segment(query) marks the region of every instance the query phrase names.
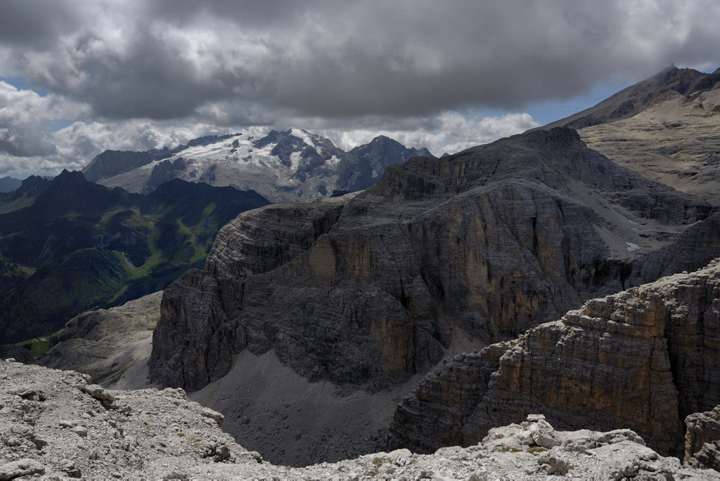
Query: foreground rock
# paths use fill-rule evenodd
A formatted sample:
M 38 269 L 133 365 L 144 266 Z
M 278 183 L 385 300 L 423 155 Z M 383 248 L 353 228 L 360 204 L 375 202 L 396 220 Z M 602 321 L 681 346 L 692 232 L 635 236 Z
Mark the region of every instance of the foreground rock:
M 569 312 L 558 321 L 540 325 L 513 341 L 494 345 L 476 353 L 458 356 L 425 379 L 414 394 L 399 407 L 391 429 L 395 444 L 426 452 L 447 444 L 473 444 L 483 438 L 492 427 L 518 421 L 530 413 L 542 412 L 556 425 L 574 429 L 584 427 L 603 430 L 625 427 L 635 430 L 654 448 L 664 453 L 682 456 L 683 420 L 688 414 L 711 409 L 720 403 L 720 260 L 694 273 L 676 275 L 614 295 L 589 301 L 579 310 Z M 708 418 L 710 413 L 688 420 L 690 442 L 689 455 L 701 460 L 700 465 L 711 464 L 698 451 L 714 431 L 705 427 L 697 428 L 699 422 Z M 695 431 L 708 433 L 699 438 Z
M 231 437 L 221 431 L 218 425 L 220 415 L 186 399 L 182 390 L 107 391 L 97 386 L 88 385 L 87 376 L 71 371 L 60 371 L 12 362 L 0 362 L 0 479 L 28 479 L 43 474 L 47 480 L 72 478 L 97 479 L 161 479 L 172 470 L 168 466 L 230 460 L 255 460 L 254 455 L 236 445 Z
M 685 462 L 693 466 L 703 468 L 711 468 L 720 471 L 720 405 L 710 411 L 692 414 L 685 419 L 686 428 L 685 441 L 685 451 L 684 455 Z
M 540 416 L 531 416 L 524 422 L 492 430 L 481 444 L 467 448 L 445 448 L 432 455 L 416 455 L 406 450 L 374 454 L 338 463 L 291 468 L 267 464 L 255 453 L 243 449 L 221 430 L 222 416 L 186 399 L 181 390 L 106 391 L 88 384 L 81 374 L 0 361 L 0 480 L 31 479 L 53 480 L 77 478 L 99 480 L 273 480 L 384 480 L 388 479 L 464 481 L 497 479 L 532 480 L 567 478 L 607 480 L 639 479 L 665 481 L 669 479 L 698 480 L 719 480 L 720 473 L 681 466 L 676 458 L 664 458 L 645 446 L 641 438 L 631 431 L 620 430 L 604 433 L 588 431 L 564 432 L 555 430 Z

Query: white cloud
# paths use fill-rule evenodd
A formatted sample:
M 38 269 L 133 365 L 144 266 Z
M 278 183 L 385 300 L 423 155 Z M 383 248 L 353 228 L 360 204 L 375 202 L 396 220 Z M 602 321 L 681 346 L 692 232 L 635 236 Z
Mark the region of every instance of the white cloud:
M 21 156 L 14 156 L 6 152 L 0 154 L 0 175 L 11 175 L 22 177 L 32 174 L 54 175 L 64 168 L 75 170 L 81 169 L 96 155 L 106 149 L 121 150 L 143 150 L 175 146 L 204 135 L 228 133 L 247 126 L 228 127 L 200 121 L 180 122 L 165 122 L 141 120 L 93 122 L 76 121 L 57 131 L 36 130 L 34 134 L 43 133 L 43 138 L 49 147 L 46 153 Z M 348 149 L 368 142 L 378 135 L 387 135 L 408 146 L 427 147 L 436 155 L 455 152 L 476 145 L 489 142 L 505 136 L 516 134 L 539 125 L 528 113 L 517 113 L 498 116 L 480 116 L 448 111 L 437 116 L 407 121 L 393 127 L 392 123 L 385 128 L 353 128 L 350 124 L 344 128 L 328 128 L 317 122 L 313 130 L 332 139 L 341 148 Z M 294 123 L 277 125 L 277 129 L 294 126 L 313 129 L 313 121 L 295 118 Z M 4 130 L 0 128 L 0 146 Z
M 119 150 L 147 150 L 155 148 L 176 146 L 203 135 L 224 132 L 227 130 L 206 124 L 190 122 L 184 123 L 163 123 L 144 120 L 132 120 L 116 122 L 76 122 L 53 133 L 53 138 L 61 155 L 66 158 L 82 159 L 83 164 L 99 153 L 106 149 Z
M 56 149 L 46 125 L 55 120 L 73 118 L 83 114 L 83 108 L 77 104 L 55 95 L 42 96 L 31 90 L 17 88 L 6 82 L 0 81 L 0 153 L 6 160 L 11 157 L 26 157 L 51 156 L 56 153 Z
M 427 0 L 340 2 L 333 0 L 277 0 L 262 2 L 247 0 L 123 0 L 4 0 L 0 26 L 0 75 L 22 75 L 56 93 L 90 104 L 96 115 L 113 119 L 142 118 L 164 119 L 189 117 L 210 103 L 260 104 L 264 110 L 297 116 L 335 118 L 427 116 L 474 106 L 521 110 L 528 102 L 582 94 L 597 82 L 620 75 L 636 78 L 653 73 L 669 64 L 697 65 L 717 60 L 716 46 L 720 40 L 720 4 L 715 0 L 609 0 L 602 2 L 570 0 L 549 0 L 541 2 L 456 0 L 450 3 Z
M 506 136 L 517 134 L 539 125 L 528 113 L 513 113 L 497 116 L 485 116 L 462 114 L 458 112 L 446 111 L 435 117 L 427 119 L 414 128 L 400 130 L 396 129 L 360 129 L 338 130 L 329 129 L 322 132 L 342 147 L 348 149 L 370 141 L 377 135 L 381 134 L 395 139 L 407 146 L 427 148 L 436 155 L 458 152 L 469 147 L 490 142 Z

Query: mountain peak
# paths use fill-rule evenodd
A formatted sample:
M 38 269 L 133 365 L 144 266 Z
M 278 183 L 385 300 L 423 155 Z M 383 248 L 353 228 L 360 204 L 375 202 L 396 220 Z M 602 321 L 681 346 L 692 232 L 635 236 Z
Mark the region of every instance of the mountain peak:
M 390 142 L 395 143 L 399 143 L 399 142 L 392 138 L 381 134 L 375 137 L 371 140 L 370 144 L 377 143 L 388 143 Z
M 407 147 L 388 136 L 378 135 L 372 141 L 348 151 L 339 148 L 327 137 L 302 128 L 250 127 L 234 134 L 202 137 L 170 150 L 137 152 L 108 152 L 96 158 L 84 172 L 88 180 L 112 187 L 121 187 L 130 192 L 150 192 L 162 183 L 174 178 L 217 185 L 231 185 L 244 190 L 254 190 L 271 201 L 285 201 L 308 200 L 328 196 L 334 191 L 362 190 L 378 180 L 387 166 L 404 162 L 414 156 L 432 156 L 427 150 Z
M 526 136 L 527 140 L 531 142 L 538 142 L 544 144 L 567 145 L 577 142 L 581 140 L 580 136 L 575 129 L 564 127 L 556 127 L 548 130 L 540 130 L 528 132 L 527 134 L 520 134 L 520 136 Z
M 71 171 L 63 168 L 63 171 L 53 179 L 52 183 L 58 185 L 76 185 L 83 184 L 88 182 L 82 172 L 78 171 Z
M 680 68 L 672 64 L 651 77 L 636 83 L 624 89 L 590 108 L 544 126 L 540 129 L 546 129 L 556 127 L 568 127 L 579 129 L 623 119 L 629 118 L 659 102 L 665 101 L 674 96 L 687 96 L 696 92 L 706 91 L 714 87 L 720 79 L 716 73 L 708 74 L 689 68 Z
M 51 180 L 40 176 L 34 175 L 28 177 L 22 181 L 21 185 L 15 190 L 14 195 L 24 195 L 33 196 L 39 193 L 46 188 L 49 184 Z

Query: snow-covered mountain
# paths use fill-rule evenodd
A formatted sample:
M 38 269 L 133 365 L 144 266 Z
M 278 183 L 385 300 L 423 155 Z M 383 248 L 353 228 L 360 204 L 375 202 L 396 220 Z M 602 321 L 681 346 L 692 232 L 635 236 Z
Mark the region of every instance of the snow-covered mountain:
M 347 152 L 335 146 L 329 139 L 302 129 L 274 130 L 263 128 L 249 128 L 230 135 L 202 137 L 177 148 L 139 152 L 105 151 L 90 162 L 84 171 L 90 179 L 109 187 L 119 187 L 132 192 L 149 192 L 166 181 L 177 178 L 188 181 L 206 183 L 218 186 L 234 186 L 243 190 L 252 189 L 272 201 L 307 200 L 331 195 L 335 192 L 348 192 L 364 189 L 380 178 L 387 166 L 401 163 L 414 156 L 430 156 L 430 152 L 425 149 L 408 148 L 389 138 L 381 136 L 364 145 Z

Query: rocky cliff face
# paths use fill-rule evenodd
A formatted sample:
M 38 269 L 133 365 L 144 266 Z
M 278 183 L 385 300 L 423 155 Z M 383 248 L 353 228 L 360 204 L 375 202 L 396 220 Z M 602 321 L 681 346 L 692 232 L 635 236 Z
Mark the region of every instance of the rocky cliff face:
M 151 373 L 156 381 L 196 389 L 228 372 L 231 354 L 247 348 L 259 354 L 274 347 L 281 359 L 307 377 L 377 387 L 425 370 L 440 360 L 458 331 L 481 342 L 511 337 L 542 321 L 552 319 L 597 292 L 621 290 L 630 277 L 631 262 L 708 213 L 705 205 L 618 168 L 605 158 L 587 149 L 573 131 L 562 129 L 519 136 L 442 160 L 415 160 L 400 168 L 392 168 L 375 188 L 347 202 L 334 223 L 312 227 L 309 238 L 300 230 L 299 237 L 310 241 L 288 251 L 300 252 L 292 258 L 273 236 L 287 237 L 289 231 L 275 226 L 300 215 L 296 208 L 262 211 L 282 216 L 282 222 L 268 223 L 272 234 L 244 226 L 227 228 L 215 244 L 206 271 L 189 276 L 167 293 L 155 343 Z M 193 367 L 197 373 L 180 378 L 176 362 Z M 207 350 L 209 338 L 224 344 Z M 250 241 L 228 241 L 231 235 Z M 199 352 L 187 347 L 202 344 Z M 191 336 L 188 321 L 197 331 Z
M 711 469 L 720 470 L 720 406 L 717 406 L 710 411 L 691 414 L 685 420 L 686 427 L 684 457 L 684 462 L 692 466 L 707 469 Z
M 491 346 L 478 353 L 459 356 L 427 377 L 412 396 L 400 405 L 391 428 L 395 444 L 427 451 L 446 444 L 471 444 L 483 438 L 491 427 L 522 419 L 530 412 L 541 412 L 559 426 L 604 429 L 627 426 L 641 434 L 651 446 L 665 453 L 680 454 L 684 417 L 692 413 L 711 409 L 720 402 L 720 349 L 720 262 L 714 262 L 706 268 L 691 274 L 679 274 L 614 295 L 589 301 L 579 310 L 569 312 L 558 321 L 542 324 L 509 343 Z
M 244 297 L 243 281 L 247 276 L 269 271 L 289 261 L 308 248 L 336 222 L 346 199 L 338 198 L 308 204 L 286 205 L 270 205 L 265 208 L 248 212 L 223 227 L 218 234 L 205 271 L 192 270 L 166 290 L 161 305 L 161 318 L 166 320 L 158 324 L 153 336 L 153 349 L 150 367 L 153 380 L 169 385 L 183 386 L 190 389 L 198 389 L 227 372 L 232 364 L 232 356 L 242 348 L 244 338 L 237 333 L 232 318 L 239 310 Z
M 376 186 L 315 216 L 322 203 L 262 210 L 247 214 L 222 232 L 204 270 L 192 273 L 166 291 L 160 321 L 156 330 L 150 369 L 153 382 L 197 390 L 228 375 L 237 354 L 247 352 L 259 358 L 272 351 L 282 363 L 310 381 L 326 381 L 333 390 L 376 392 L 409 385 L 453 352 L 478 349 L 490 343 L 512 338 L 543 322 L 552 320 L 591 297 L 621 290 L 651 275 L 649 265 L 663 271 L 649 255 L 669 248 L 678 237 L 706 222 L 709 206 L 621 168 L 585 146 L 574 131 L 558 128 L 514 137 L 441 159 L 416 159 L 388 170 Z M 704 265 L 720 244 L 715 243 L 700 255 L 688 256 L 686 264 Z M 285 407 L 280 416 L 297 416 Z M 297 219 L 303 226 L 295 233 Z
M 85 479 L 230 480 L 267 479 L 298 480 L 337 480 L 436 479 L 459 481 L 488 479 L 547 480 L 563 477 L 610 480 L 638 479 L 663 481 L 677 479 L 700 481 L 720 480 L 718 472 L 681 466 L 677 459 L 663 457 L 647 447 L 636 433 L 623 429 L 605 433 L 589 431 L 566 432 L 554 429 L 542 416 L 534 415 L 521 423 L 493 429 L 482 443 L 468 448 L 445 448 L 432 455 L 416 455 L 407 450 L 377 453 L 333 464 L 326 463 L 302 468 L 292 468 L 266 463 L 257 453 L 246 451 L 221 430 L 223 415 L 187 400 L 182 390 L 109 391 L 88 383 L 81 374 L 0 361 L 0 440 L 0 479 Z

